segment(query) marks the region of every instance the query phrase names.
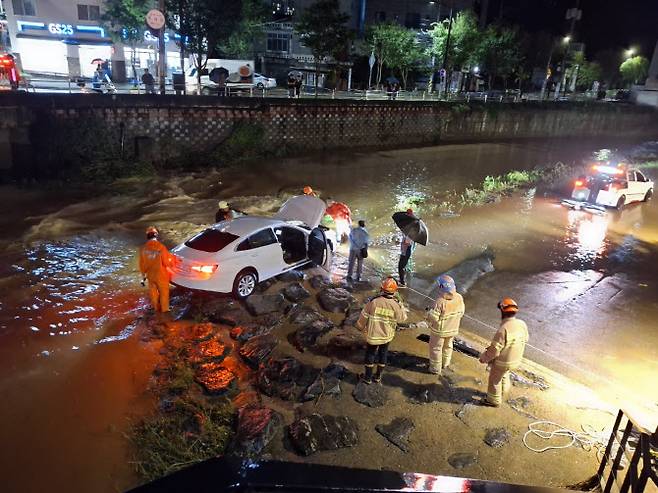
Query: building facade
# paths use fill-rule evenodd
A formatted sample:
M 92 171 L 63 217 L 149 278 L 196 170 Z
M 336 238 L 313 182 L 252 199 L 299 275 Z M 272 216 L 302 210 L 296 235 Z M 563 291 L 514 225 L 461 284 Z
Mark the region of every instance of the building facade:
M 132 48 L 112 39 L 100 20 L 103 10 L 103 0 L 4 0 L 10 49 L 19 60 L 23 71 L 39 74 L 92 77 L 98 60 L 110 61 L 113 79 L 119 81 L 141 75 L 141 69 L 148 68 L 156 73 L 157 61 L 158 39 L 145 27 L 139 42 Z M 168 31 L 165 36 L 168 73 L 180 70 L 181 63 L 175 34 Z M 137 73 L 132 73 L 134 66 Z

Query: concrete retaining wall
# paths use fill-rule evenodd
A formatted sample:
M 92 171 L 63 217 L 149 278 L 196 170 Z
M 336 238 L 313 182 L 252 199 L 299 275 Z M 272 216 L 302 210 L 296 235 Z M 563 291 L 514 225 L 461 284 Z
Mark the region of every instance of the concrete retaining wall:
M 80 150 L 78 157 L 92 159 L 85 154 L 100 147 L 123 146 L 124 155 L 132 156 L 136 151 L 135 142 L 142 142 L 138 147 L 155 159 L 162 159 L 219 149 L 223 141 L 238 124 L 253 124 L 262 129 L 265 143 L 269 148 L 293 151 L 351 148 L 389 148 L 457 142 L 474 142 L 528 138 L 563 137 L 655 137 L 658 133 L 658 112 L 651 108 L 609 103 L 524 103 L 520 104 L 408 102 L 329 100 L 289 100 L 275 99 L 116 95 L 0 94 L 0 150 L 3 166 L 24 166 L 26 160 L 37 159 L 57 165 L 62 145 L 73 146 Z

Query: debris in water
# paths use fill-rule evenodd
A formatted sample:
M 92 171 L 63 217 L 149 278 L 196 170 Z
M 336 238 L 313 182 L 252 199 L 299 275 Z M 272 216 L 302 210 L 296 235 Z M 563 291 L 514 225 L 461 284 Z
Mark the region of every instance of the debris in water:
M 79 350 L 79 347 L 77 346 L 72 346 L 72 350 Z
M 464 468 L 468 467 L 477 463 L 477 454 L 467 453 L 454 453 L 448 457 L 448 463 L 454 468 L 460 470 Z

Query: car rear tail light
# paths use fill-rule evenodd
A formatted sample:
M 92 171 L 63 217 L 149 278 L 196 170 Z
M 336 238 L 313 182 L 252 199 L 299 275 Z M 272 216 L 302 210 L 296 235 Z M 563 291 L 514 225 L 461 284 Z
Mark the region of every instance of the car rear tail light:
M 199 273 L 208 275 L 212 274 L 217 270 L 218 266 L 217 264 L 213 264 L 209 265 L 195 265 L 191 266 L 191 270 Z
M 577 187 L 581 187 L 585 184 L 584 183 L 582 180 L 576 180 L 575 182 L 575 186 Z

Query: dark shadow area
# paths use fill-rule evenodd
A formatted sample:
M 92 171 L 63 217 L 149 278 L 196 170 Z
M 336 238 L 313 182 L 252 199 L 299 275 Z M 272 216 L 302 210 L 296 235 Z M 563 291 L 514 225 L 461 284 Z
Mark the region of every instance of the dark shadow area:
M 486 394 L 478 390 L 465 387 L 457 387 L 450 385 L 445 379 L 441 379 L 438 383 L 423 384 L 411 382 L 398 375 L 385 373 L 383 379 L 383 384 L 388 386 L 399 387 L 402 391 L 403 395 L 408 398 L 411 402 L 419 404 L 425 404 L 437 402 L 450 403 L 456 403 L 477 402 L 476 398 L 483 398 Z

